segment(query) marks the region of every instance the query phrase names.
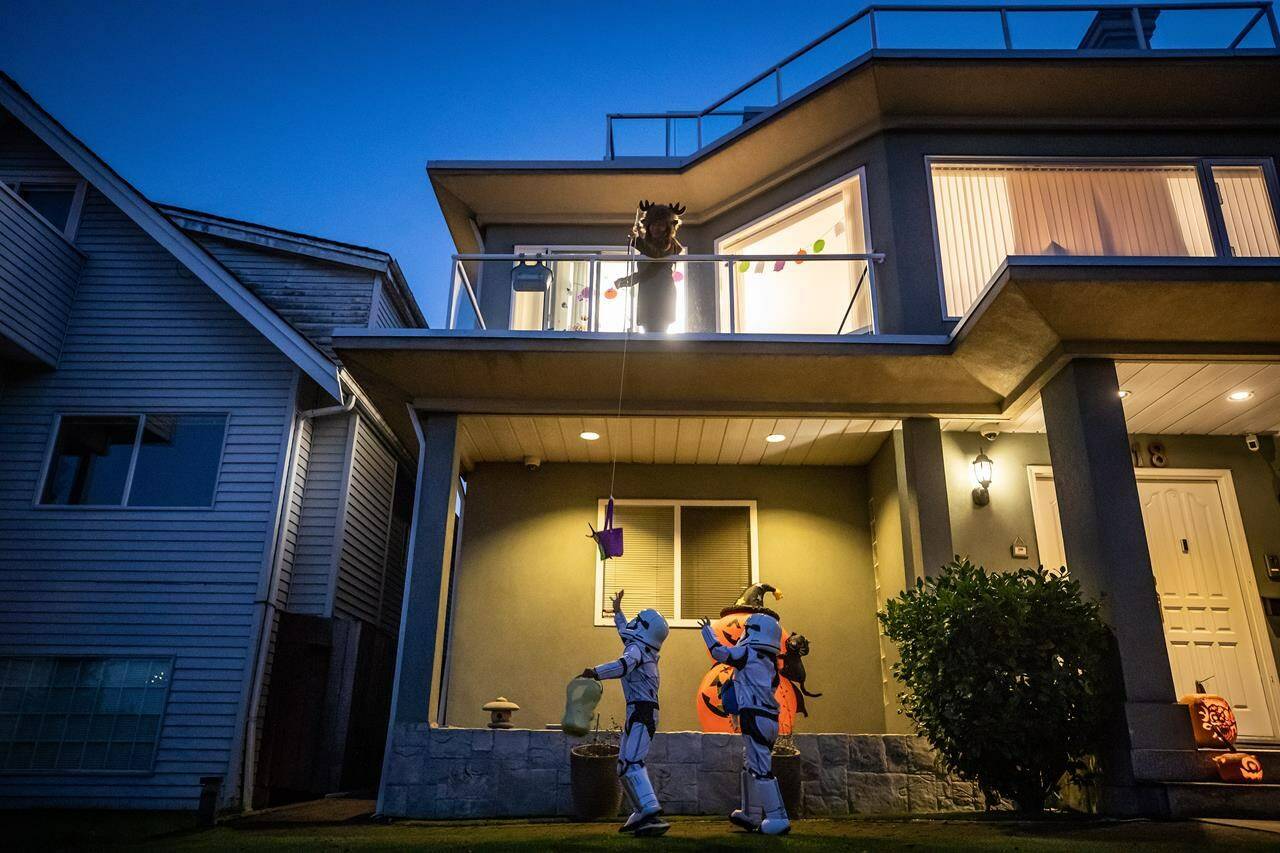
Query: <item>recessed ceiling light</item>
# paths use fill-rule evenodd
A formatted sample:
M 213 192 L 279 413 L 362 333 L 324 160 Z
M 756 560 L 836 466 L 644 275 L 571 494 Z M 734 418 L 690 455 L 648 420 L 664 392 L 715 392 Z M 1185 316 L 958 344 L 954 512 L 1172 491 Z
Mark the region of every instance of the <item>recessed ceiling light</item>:
M 1126 398 L 1131 395 L 1131 391 L 1124 389 L 1119 390 L 1118 395 L 1121 399 Z
M 765 440 L 770 443 L 778 443 L 786 440 L 787 436 L 780 433 L 775 433 L 767 436 Z
M 1253 392 L 1248 390 L 1240 390 L 1229 393 L 1228 399 L 1232 401 L 1246 401 L 1254 396 Z
M 600 438 L 600 434 L 593 431 L 584 431 L 580 433 L 580 438 L 587 441 L 595 441 Z

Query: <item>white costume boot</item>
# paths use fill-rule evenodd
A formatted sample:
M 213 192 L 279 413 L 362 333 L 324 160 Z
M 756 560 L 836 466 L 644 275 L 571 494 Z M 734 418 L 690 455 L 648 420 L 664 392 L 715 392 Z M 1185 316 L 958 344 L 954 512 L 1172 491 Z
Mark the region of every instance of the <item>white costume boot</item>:
M 760 831 L 767 835 L 780 835 L 789 832 L 790 824 L 781 795 L 779 784 L 776 778 L 755 779 L 755 790 L 758 804 L 763 811 L 763 819 L 760 824 Z
M 634 810 L 619 831 L 633 833 L 640 837 L 661 835 L 669 829 L 670 825 L 661 819 L 662 810 L 645 768 L 641 766 L 633 766 L 622 777 L 623 788 L 632 804 Z
M 733 811 L 729 817 L 730 822 L 748 831 L 759 831 L 763 815 L 753 796 L 755 781 L 748 771 L 743 770 L 740 777 L 741 797 L 741 807 Z

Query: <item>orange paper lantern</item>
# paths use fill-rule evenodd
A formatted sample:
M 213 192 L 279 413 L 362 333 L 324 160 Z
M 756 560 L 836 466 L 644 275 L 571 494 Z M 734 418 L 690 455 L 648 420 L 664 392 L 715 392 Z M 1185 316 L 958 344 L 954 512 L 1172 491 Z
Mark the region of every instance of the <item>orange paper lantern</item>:
M 1217 755 L 1212 759 L 1223 782 L 1241 783 L 1246 782 L 1260 782 L 1263 778 L 1263 772 L 1260 762 L 1256 756 L 1247 753 L 1229 752 Z

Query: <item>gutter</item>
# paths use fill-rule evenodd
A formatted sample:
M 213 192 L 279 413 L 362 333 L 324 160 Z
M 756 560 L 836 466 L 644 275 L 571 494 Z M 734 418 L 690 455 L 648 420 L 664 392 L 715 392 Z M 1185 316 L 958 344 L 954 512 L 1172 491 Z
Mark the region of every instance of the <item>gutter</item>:
M 279 511 L 281 518 L 277 524 L 270 573 L 264 598 L 254 603 L 261 609 L 258 624 L 258 647 L 252 677 L 253 688 L 246 716 L 240 794 L 242 811 L 250 811 L 256 778 L 256 758 L 258 743 L 258 719 L 264 685 L 265 668 L 272 638 L 272 628 L 278 609 L 274 602 L 280 575 L 283 552 L 283 542 L 287 525 L 282 522 L 297 474 L 296 457 L 299 431 L 302 424 L 312 419 L 353 412 L 357 402 L 357 395 L 348 388 L 349 381 L 343 372 L 339 370 L 339 395 L 347 399 L 338 405 L 310 409 L 299 412 L 294 418 L 288 452 L 288 468 Z

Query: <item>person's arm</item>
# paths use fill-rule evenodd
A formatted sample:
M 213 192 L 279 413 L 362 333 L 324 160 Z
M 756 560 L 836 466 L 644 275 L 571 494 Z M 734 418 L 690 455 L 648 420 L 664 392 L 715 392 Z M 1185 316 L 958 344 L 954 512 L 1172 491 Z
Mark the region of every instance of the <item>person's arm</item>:
M 711 655 L 717 662 L 726 663 L 739 660 L 746 651 L 737 647 L 727 647 L 721 644 L 710 626 L 710 620 L 702 619 L 699 623 L 703 640 L 706 644 Z
M 641 663 L 641 654 L 637 645 L 629 644 L 624 650 L 623 655 L 616 659 L 584 671 L 581 677 L 587 677 L 602 680 L 621 678 Z
M 621 608 L 621 603 L 625 590 L 619 590 L 614 595 L 611 600 L 612 609 L 615 626 L 620 634 L 627 624 L 627 620 L 624 613 Z

